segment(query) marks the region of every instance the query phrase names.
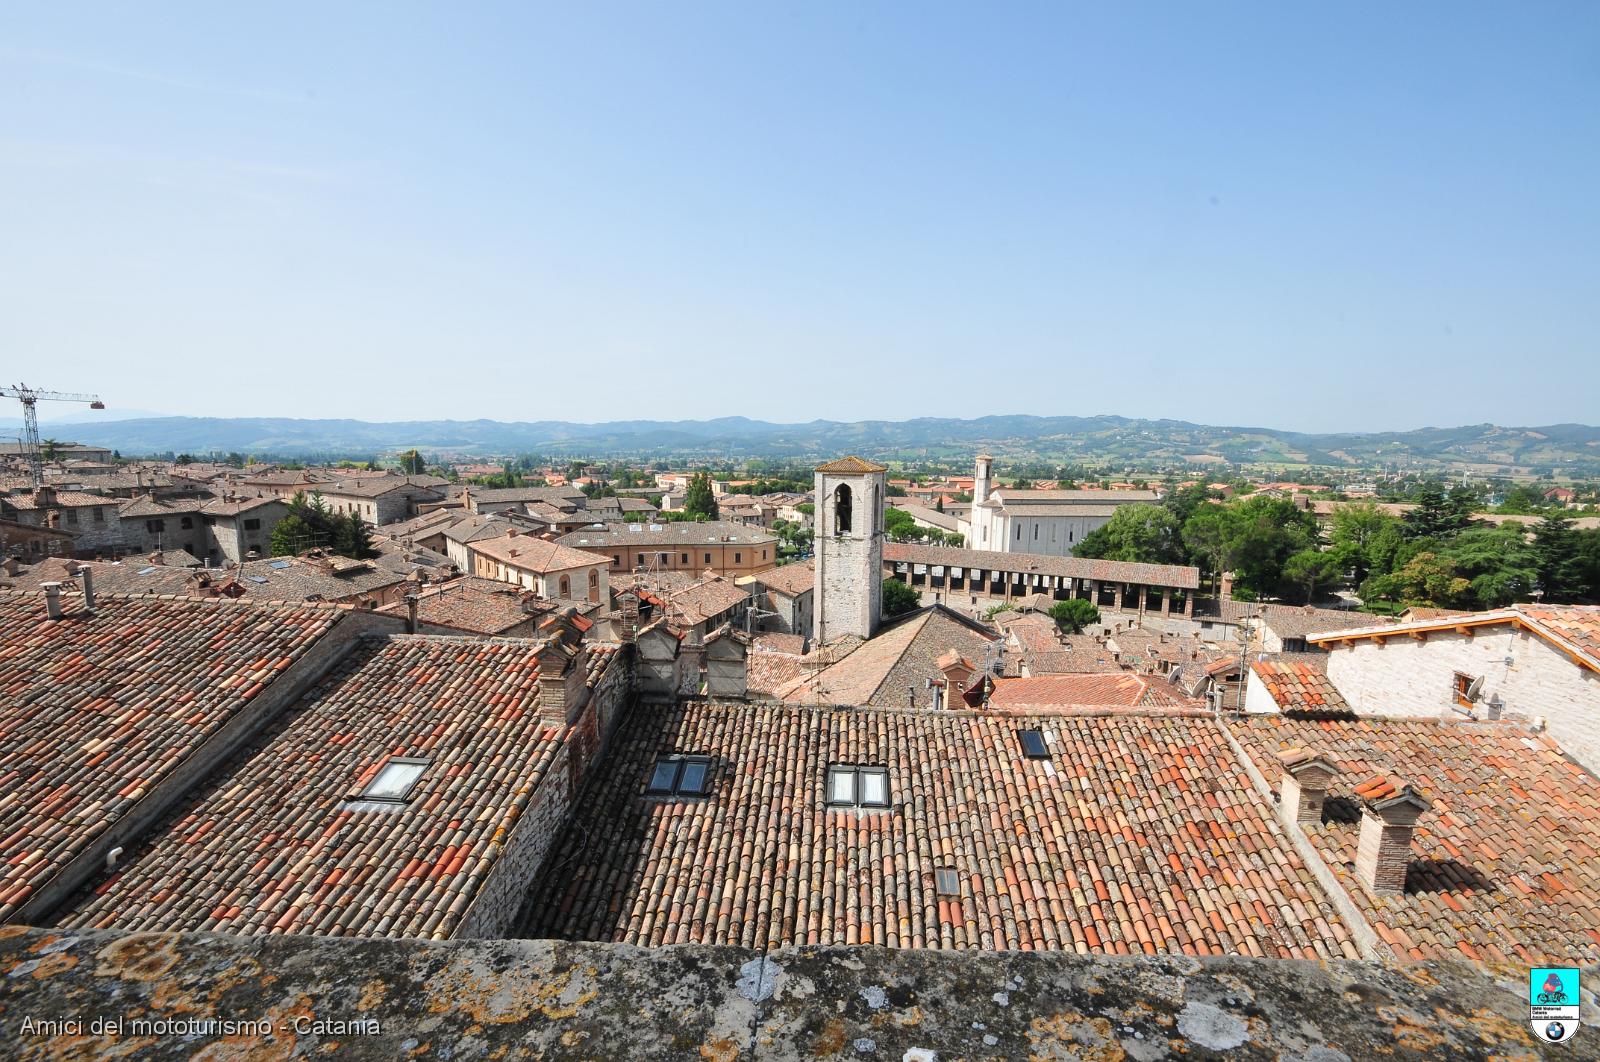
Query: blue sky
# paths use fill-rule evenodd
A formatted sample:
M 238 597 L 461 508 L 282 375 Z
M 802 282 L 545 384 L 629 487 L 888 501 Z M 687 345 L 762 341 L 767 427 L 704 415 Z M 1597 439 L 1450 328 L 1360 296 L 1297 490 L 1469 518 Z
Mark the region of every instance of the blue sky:
M 0 376 L 59 389 L 100 391 L 113 406 L 187 414 L 595 420 L 743 415 L 774 420 L 1109 413 L 1315 430 L 1600 420 L 1600 4 L 756 4 L 384 5 L 11 4 L 0 47 Z

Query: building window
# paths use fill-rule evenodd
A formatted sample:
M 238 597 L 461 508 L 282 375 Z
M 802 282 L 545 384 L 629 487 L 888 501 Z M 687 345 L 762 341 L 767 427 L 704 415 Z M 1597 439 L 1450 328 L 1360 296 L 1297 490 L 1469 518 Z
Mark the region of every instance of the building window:
M 850 532 L 852 528 L 852 493 L 850 487 L 846 484 L 839 484 L 834 493 L 834 535 L 842 535 Z
M 104 510 L 98 507 L 93 509 L 93 519 L 95 523 L 104 523 L 105 519 Z
M 1473 676 L 1465 673 L 1455 672 L 1453 678 L 1453 689 L 1455 705 L 1471 708 L 1477 699 L 1477 695 L 1481 686 L 1481 682 Z
M 261 529 L 261 522 L 259 518 L 244 519 L 243 526 L 246 531 L 254 531 Z
M 648 795 L 702 796 L 706 795 L 710 764 L 709 756 L 669 756 L 658 761 L 646 790 Z
M 767 559 L 768 553 L 767 549 L 763 549 L 762 554 L 762 558 L 763 560 Z
M 1018 730 L 1018 737 L 1024 753 L 1027 758 L 1034 759 L 1049 759 L 1049 752 L 1041 731 L 1036 729 Z
M 1015 539 L 1020 542 L 1022 538 L 1022 529 L 1020 523 L 1016 526 L 1016 530 Z
M 646 562 L 644 553 L 639 553 L 637 556 L 637 564 L 641 567 L 645 566 Z
M 193 517 L 185 516 L 181 518 L 180 523 L 181 529 L 188 530 L 193 529 Z
M 936 891 L 938 895 L 954 897 L 960 895 L 960 888 L 959 881 L 956 871 L 953 867 L 940 867 L 935 870 Z
M 570 581 L 568 576 L 560 576 L 558 596 L 563 599 L 570 598 Z
M 734 554 L 734 562 L 736 565 L 742 563 L 742 554 L 736 551 Z
M 688 565 L 690 560 L 690 555 L 687 553 L 682 553 L 680 563 L 684 565 Z
M 845 765 L 829 765 L 827 779 L 827 802 L 830 806 L 880 809 L 889 807 L 888 768 Z
M 620 555 L 613 555 L 613 567 L 620 567 L 621 563 L 620 560 Z
M 704 562 L 706 565 L 710 565 L 712 561 L 712 555 L 708 552 L 704 554 Z
M 164 531 L 164 521 L 160 520 L 149 520 L 146 525 L 148 533 L 159 533 Z
M 419 781 L 430 762 L 426 759 L 397 757 L 391 757 L 361 792 L 358 799 L 399 803 L 405 802 Z
M 79 522 L 79 517 L 77 511 L 74 509 L 66 509 L 67 523 L 73 525 L 77 525 Z

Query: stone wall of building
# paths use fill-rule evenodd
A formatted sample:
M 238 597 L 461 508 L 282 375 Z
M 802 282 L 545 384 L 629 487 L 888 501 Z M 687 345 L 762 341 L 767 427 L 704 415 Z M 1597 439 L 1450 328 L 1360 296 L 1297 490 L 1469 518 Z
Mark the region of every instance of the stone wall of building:
M 1600 676 L 1576 663 L 1541 637 L 1506 626 L 1478 627 L 1471 637 L 1453 630 L 1434 630 L 1421 641 L 1402 633 L 1387 637 L 1383 643 L 1369 638 L 1354 641 L 1349 647 L 1329 642 L 1328 675 L 1358 714 L 1438 717 L 1468 710 L 1457 706 L 1453 693 L 1456 674 L 1484 678 L 1481 694 L 1471 710 L 1479 719 L 1487 716 L 1491 697 L 1501 697 L 1505 718 L 1546 720 L 1551 738 L 1592 770 L 1600 770 Z
M 882 473 L 838 474 L 818 472 L 814 478 L 818 527 L 814 541 L 816 574 L 813 595 L 815 639 L 819 644 L 849 634 L 870 637 L 875 631 L 882 615 L 882 561 L 884 477 Z M 850 491 L 849 527 L 845 530 L 838 502 L 840 488 Z

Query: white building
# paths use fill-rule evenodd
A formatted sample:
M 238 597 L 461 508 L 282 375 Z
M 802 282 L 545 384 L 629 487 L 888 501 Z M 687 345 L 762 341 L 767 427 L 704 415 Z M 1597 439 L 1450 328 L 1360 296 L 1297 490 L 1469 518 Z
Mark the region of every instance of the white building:
M 1540 606 L 1523 604 L 1506 609 L 1310 635 L 1307 641 L 1329 651 L 1328 676 L 1358 715 L 1543 719 L 1553 740 L 1592 770 L 1600 770 L 1600 606 Z
M 1160 498 L 1154 491 L 1058 490 L 1032 490 L 992 489 L 993 459 L 988 454 L 977 457 L 971 513 L 959 524 L 968 548 L 1002 552 L 1019 552 L 1070 557 L 1074 546 L 1088 534 L 1106 524 L 1120 505 L 1154 503 Z

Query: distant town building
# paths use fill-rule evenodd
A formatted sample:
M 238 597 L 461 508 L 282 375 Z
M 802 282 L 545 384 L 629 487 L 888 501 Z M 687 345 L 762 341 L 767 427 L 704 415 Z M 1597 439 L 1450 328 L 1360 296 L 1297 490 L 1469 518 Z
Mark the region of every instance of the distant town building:
M 1070 557 L 1074 546 L 1087 535 L 1106 524 L 1119 506 L 1159 501 L 1159 494 L 1146 490 L 1022 490 L 991 487 L 993 476 L 993 458 L 983 454 L 977 458 L 971 514 L 959 525 L 969 548 L 1002 552 L 1019 552 Z

